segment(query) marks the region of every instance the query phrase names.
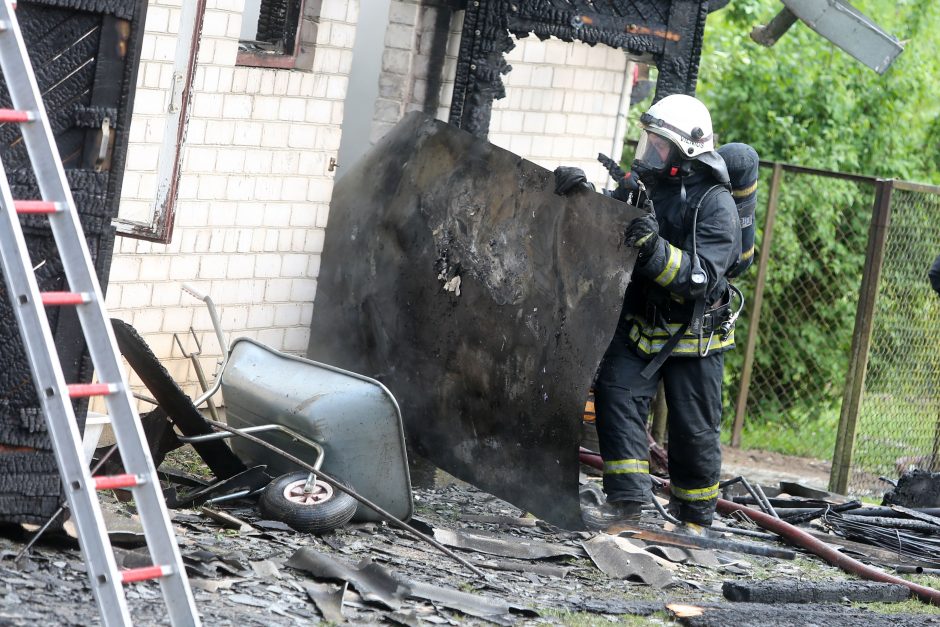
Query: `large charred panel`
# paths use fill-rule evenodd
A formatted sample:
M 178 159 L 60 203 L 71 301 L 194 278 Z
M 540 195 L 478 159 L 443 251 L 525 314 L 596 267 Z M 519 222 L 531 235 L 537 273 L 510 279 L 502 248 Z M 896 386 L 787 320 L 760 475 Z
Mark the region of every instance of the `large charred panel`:
M 106 283 L 115 238 L 111 220 L 117 213 L 145 12 L 147 0 L 19 0 L 16 12 L 98 275 L 103 287 Z M 58 472 L 29 368 L 5 289 L 0 281 L 0 354 L 0 522 L 44 522 L 60 503 Z M 69 308 L 53 308 L 47 312 L 67 382 L 89 382 L 93 371 L 77 317 Z M 24 232 L 41 291 L 67 290 L 64 273 L 46 217 L 22 217 Z M 39 192 L 17 125 L 0 125 L 0 155 L 15 198 L 39 198 Z M 0 86 L 0 107 L 11 107 L 5 83 Z M 83 402 L 74 405 L 82 425 L 87 404 Z
M 446 124 L 413 112 L 337 183 L 333 198 L 314 310 L 309 357 L 379 379 L 398 398 L 410 443 L 416 451 L 453 474 L 561 526 L 579 526 L 577 492 L 579 427 L 585 399 L 597 365 L 613 334 L 635 257 L 622 243 L 622 232 L 637 210 L 587 190 L 565 198 L 553 194 L 552 172 Z

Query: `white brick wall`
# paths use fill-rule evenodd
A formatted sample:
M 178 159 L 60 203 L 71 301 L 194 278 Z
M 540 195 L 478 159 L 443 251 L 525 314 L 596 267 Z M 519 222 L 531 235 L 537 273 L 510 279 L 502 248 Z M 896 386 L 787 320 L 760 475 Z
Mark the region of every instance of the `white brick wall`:
M 282 350 L 303 354 L 306 348 L 333 179 L 327 163 L 336 153 L 360 0 L 323 0 L 312 72 L 237 66 L 236 59 L 243 0 L 209 0 L 194 82 L 192 113 L 185 142 L 173 240 L 168 246 L 119 237 L 112 266 L 107 303 L 112 314 L 136 326 L 174 377 L 191 394 L 196 395 L 194 371 L 172 338 L 178 332 L 186 350 L 197 350 L 188 333 L 191 324 L 202 342 L 204 368 L 211 375 L 219 351 L 204 304 L 180 292 L 181 283 L 189 283 L 214 297 L 228 338 L 249 335 Z M 156 189 L 155 170 L 167 104 L 179 21 L 179 0 L 150 0 L 120 214 L 124 217 L 147 221 Z
M 167 245 L 119 238 L 111 271 L 107 303 L 113 314 L 136 326 L 177 381 L 192 395 L 197 393 L 193 368 L 172 339 L 177 332 L 187 351 L 197 348 L 187 333 L 191 324 L 202 342 L 203 367 L 211 374 L 219 351 L 205 306 L 180 291 L 181 283 L 190 283 L 216 300 L 227 337 L 250 336 L 285 351 L 301 353 L 306 349 L 333 184 L 328 160 L 337 154 L 360 0 L 322 0 L 312 72 L 236 66 L 243 0 L 209 0 L 195 75 L 192 111 L 185 142 L 173 240 Z M 494 104 L 489 140 L 550 169 L 562 164 L 582 166 L 600 186 L 607 178 L 595 158 L 598 151 L 610 154 L 627 60 L 619 50 L 531 38 L 521 40 L 507 58 L 514 68 L 506 78 L 507 97 Z M 150 0 L 121 207 L 121 217 L 147 221 L 156 189 L 155 169 L 168 101 L 181 0 Z M 392 0 L 372 136 L 376 140 L 410 110 L 423 108 L 436 7 L 421 7 L 416 0 Z M 461 23 L 458 15 L 452 23 L 438 117 L 447 120 Z
M 503 78 L 507 96 L 494 102 L 490 126 L 489 141 L 550 169 L 560 165 L 581 166 L 598 188 L 608 184 L 607 173 L 595 159 L 599 152 L 616 157 L 621 149 L 612 150 L 628 60 L 622 51 L 599 45 L 593 47 L 580 43 L 568 43 L 553 39 L 542 41 L 532 36 L 516 40 L 516 46 L 506 57 L 513 70 Z M 390 7 L 390 23 L 385 42 L 386 50 L 373 128 L 373 142 L 381 137 L 408 111 L 424 108 L 429 51 L 437 8 L 420 6 L 418 0 L 393 0 Z M 437 118 L 448 120 L 463 14 L 457 11 L 451 26 Z
M 606 186 L 609 181 L 606 171 L 595 159 L 599 152 L 617 158 L 620 152 L 612 150 L 628 59 L 622 51 L 601 45 L 592 47 L 579 42 L 567 43 L 553 38 L 545 41 L 532 36 L 515 40 L 516 46 L 505 58 L 513 69 L 503 77 L 507 97 L 494 101 L 488 141 L 550 169 L 563 165 L 582 167 L 598 188 Z M 438 118 L 448 120 L 462 19 L 455 19 L 452 28 Z

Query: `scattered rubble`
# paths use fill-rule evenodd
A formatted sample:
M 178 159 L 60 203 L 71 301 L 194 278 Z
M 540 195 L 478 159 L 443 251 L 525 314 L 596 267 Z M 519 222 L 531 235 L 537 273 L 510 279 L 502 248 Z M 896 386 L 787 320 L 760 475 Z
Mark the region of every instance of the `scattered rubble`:
M 874 582 L 843 581 L 835 582 L 809 582 L 787 579 L 780 580 L 757 582 L 725 582 L 722 589 L 725 598 L 731 601 L 759 603 L 820 603 L 859 602 L 879 602 L 892 603 L 907 600 L 911 595 L 911 591 L 902 585 Z
M 940 625 L 940 610 L 909 600 L 882 613 L 847 603 L 902 601 L 910 595 L 906 588 L 858 581 L 802 552 L 789 560 L 716 548 L 685 547 L 639 540 L 635 534 L 612 535 L 560 530 L 478 489 L 439 475 L 439 487 L 415 490 L 415 526 L 455 550 L 485 574 L 480 578 L 430 545 L 383 523 L 360 522 L 319 537 L 297 533 L 282 523 L 261 520 L 252 502 L 214 504 L 211 515 L 196 509 L 171 511 L 199 610 L 205 625 L 251 627 L 328 623 L 419 625 L 522 625 L 649 622 L 668 625 L 752 625 L 773 621 L 776 625 Z M 13 560 L 27 538 L 22 532 L 0 539 L 0 625 L 89 625 L 98 623 L 98 611 L 88 587 L 82 558 L 72 542 L 47 537 L 22 561 Z M 166 624 L 156 583 L 134 584 L 128 591 L 130 610 L 139 624 Z M 116 551 L 120 563 L 131 568 L 147 561 L 140 548 L 130 546 Z M 746 543 L 780 551 L 793 549 L 761 537 L 748 537 Z M 644 515 L 650 531 L 662 530 L 662 523 L 651 510 Z M 716 536 L 731 547 L 740 541 L 715 527 Z M 725 517 L 719 522 L 748 532 L 748 524 Z M 767 590 L 778 591 L 774 606 L 754 602 L 767 600 Z M 738 602 L 724 600 L 733 589 Z M 127 542 L 134 542 L 134 534 L 122 533 Z
M 916 469 L 902 474 L 896 483 L 895 488 L 884 495 L 884 505 L 898 505 L 912 507 L 940 507 L 940 473 Z

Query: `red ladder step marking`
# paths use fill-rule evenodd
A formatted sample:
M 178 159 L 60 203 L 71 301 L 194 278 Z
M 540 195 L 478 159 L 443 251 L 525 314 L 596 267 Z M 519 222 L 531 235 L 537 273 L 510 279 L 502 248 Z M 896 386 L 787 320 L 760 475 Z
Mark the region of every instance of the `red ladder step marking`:
M 154 579 L 170 575 L 174 570 L 168 566 L 151 566 L 120 571 L 121 580 L 124 584 L 135 582 Z
M 52 292 L 45 292 L 41 293 L 41 300 L 44 305 L 51 306 L 76 305 L 87 303 L 91 300 L 90 294 L 86 292 L 75 292 L 56 291 Z
M 0 108 L 0 123 L 13 122 L 20 123 L 33 121 L 35 118 L 34 112 L 11 109 L 4 109 Z
M 94 484 L 96 490 L 106 490 L 126 488 L 139 486 L 145 482 L 140 476 L 132 474 L 119 474 L 121 475 L 101 476 L 92 477 Z
M 96 384 L 69 384 L 67 387 L 70 398 L 81 398 L 95 396 L 103 396 L 117 392 L 118 386 L 114 384 L 102 383 Z
M 61 210 L 61 204 L 56 202 L 37 200 L 14 200 L 14 207 L 15 211 L 20 214 L 48 214 L 57 212 Z

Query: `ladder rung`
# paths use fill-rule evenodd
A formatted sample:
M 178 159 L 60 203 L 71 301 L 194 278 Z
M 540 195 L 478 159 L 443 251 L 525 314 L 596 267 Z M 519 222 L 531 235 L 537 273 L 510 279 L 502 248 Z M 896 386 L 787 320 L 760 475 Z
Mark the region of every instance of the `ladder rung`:
M 99 476 L 93 477 L 94 485 L 96 490 L 109 490 L 136 487 L 146 482 L 141 476 L 130 474 L 119 474 L 121 475 Z
M 81 398 L 95 396 L 102 396 L 112 394 L 118 391 L 119 387 L 115 384 L 101 383 L 95 384 L 69 384 L 67 387 L 70 398 Z
M 120 574 L 123 584 L 136 582 L 155 579 L 170 575 L 174 570 L 168 566 L 150 566 L 140 568 L 121 570 Z
M 35 119 L 34 113 L 30 111 L 11 109 L 4 109 L 0 108 L 0 123 L 13 122 L 17 122 L 19 123 L 31 121 Z
M 76 292 L 55 291 L 51 292 L 45 292 L 41 293 L 41 300 L 43 305 L 50 306 L 77 305 L 87 303 L 91 301 L 91 295 L 86 292 Z
M 15 200 L 14 205 L 15 211 L 20 214 L 48 214 L 57 212 L 62 209 L 62 204 L 57 202 L 37 200 Z

